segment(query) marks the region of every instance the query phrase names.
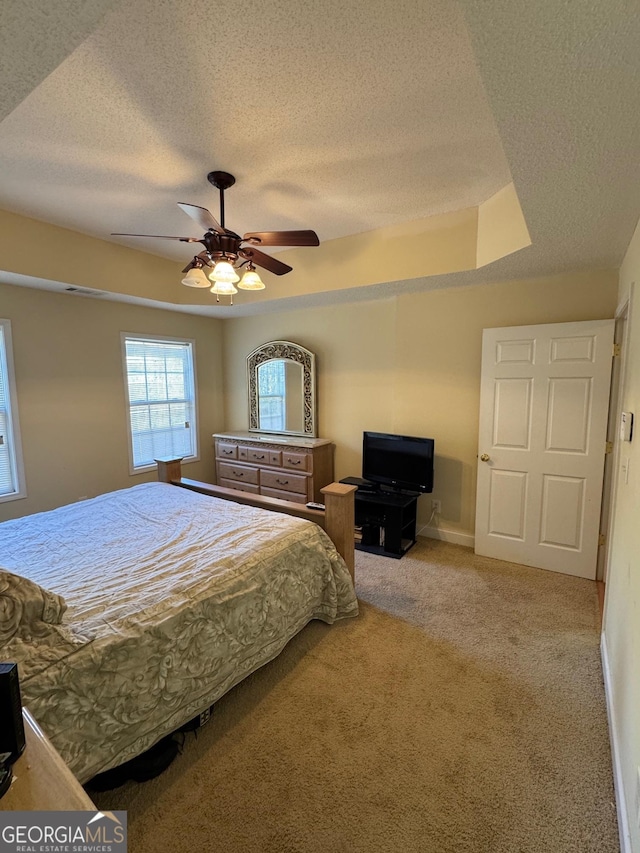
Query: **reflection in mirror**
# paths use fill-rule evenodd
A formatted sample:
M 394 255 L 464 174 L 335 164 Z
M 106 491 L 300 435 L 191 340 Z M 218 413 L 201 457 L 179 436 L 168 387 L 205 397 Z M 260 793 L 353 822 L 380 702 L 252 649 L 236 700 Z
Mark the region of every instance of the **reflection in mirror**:
M 247 358 L 249 401 L 249 430 L 256 431 L 315 436 L 315 356 L 304 348 L 287 341 L 274 341 L 257 348 Z
M 295 432 L 299 433 L 303 431 L 303 372 L 302 365 L 286 359 L 275 359 L 258 366 L 258 407 L 259 429 L 271 432 Z

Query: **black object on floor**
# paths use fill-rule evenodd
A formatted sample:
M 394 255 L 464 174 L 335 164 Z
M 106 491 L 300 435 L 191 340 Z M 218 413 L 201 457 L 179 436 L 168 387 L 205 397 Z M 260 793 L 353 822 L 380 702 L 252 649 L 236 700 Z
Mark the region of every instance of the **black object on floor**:
M 210 721 L 213 711 L 213 705 L 211 705 L 197 716 L 193 718 L 178 729 L 177 732 L 182 733 L 195 732 Z
M 87 783 L 87 787 L 97 791 L 107 791 L 121 786 L 130 780 L 144 782 L 161 774 L 172 763 L 179 751 L 178 744 L 171 735 L 161 740 L 144 753 L 117 767 L 95 776 Z

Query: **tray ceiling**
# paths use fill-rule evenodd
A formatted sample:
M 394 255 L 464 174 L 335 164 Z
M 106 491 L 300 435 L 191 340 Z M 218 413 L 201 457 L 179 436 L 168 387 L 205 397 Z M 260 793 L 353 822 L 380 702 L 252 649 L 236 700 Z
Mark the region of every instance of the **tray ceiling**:
M 226 225 L 238 231 L 314 228 L 323 242 L 480 205 L 513 179 L 534 245 L 482 270 L 436 278 L 421 286 L 439 286 L 618 263 L 638 216 L 637 112 L 631 107 L 640 77 L 636 48 L 640 28 L 634 4 L 620 0 L 564 6 L 553 2 L 421 0 L 342 2 L 167 0 L 51 4 L 44 0 L 10 1 L 2 10 L 3 53 L 8 71 L 0 104 L 0 208 L 175 260 L 177 272 L 193 253 L 185 244 L 109 237 L 111 231 L 201 236 L 175 202 L 186 201 L 218 211 L 217 193 L 205 180 L 210 169 L 230 170 L 238 180 L 226 197 Z

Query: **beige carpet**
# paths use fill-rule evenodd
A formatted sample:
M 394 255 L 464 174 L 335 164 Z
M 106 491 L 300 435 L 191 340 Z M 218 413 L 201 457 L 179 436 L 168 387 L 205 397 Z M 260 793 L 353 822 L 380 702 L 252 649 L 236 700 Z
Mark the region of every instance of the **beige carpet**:
M 92 795 L 100 808 L 129 810 L 130 853 L 216 851 L 223 853 L 419 853 L 607 853 L 619 850 L 599 650 L 598 610 L 595 583 L 474 556 L 469 549 L 423 539 L 402 561 L 357 552 L 357 584 L 362 616 L 330 627 L 314 621 L 277 658 L 218 702 L 210 724 L 186 740 L 184 751 L 163 775 L 144 784 L 130 783 L 113 792 Z

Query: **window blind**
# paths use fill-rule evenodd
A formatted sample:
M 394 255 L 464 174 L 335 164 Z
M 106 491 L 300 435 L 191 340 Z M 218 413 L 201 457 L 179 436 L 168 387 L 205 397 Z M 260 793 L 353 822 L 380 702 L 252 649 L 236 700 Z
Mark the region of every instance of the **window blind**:
M 153 465 L 155 458 L 166 456 L 191 457 L 197 455 L 195 413 L 195 391 L 192 343 L 141 339 L 126 337 L 125 342 L 126 365 L 133 466 L 137 468 Z

